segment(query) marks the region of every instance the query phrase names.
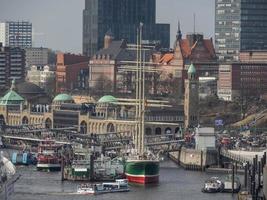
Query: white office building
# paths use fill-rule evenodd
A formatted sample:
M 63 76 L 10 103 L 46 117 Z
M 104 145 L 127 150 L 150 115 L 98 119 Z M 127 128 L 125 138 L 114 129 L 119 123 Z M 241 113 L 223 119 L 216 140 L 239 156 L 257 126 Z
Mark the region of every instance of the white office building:
M 4 46 L 15 47 L 19 47 L 23 48 L 28 47 L 32 47 L 32 25 L 30 22 L 24 21 L 8 21 L 4 22 L 0 22 L 0 43 L 4 44 L 2 45 Z
M 41 87 L 41 88 L 45 88 L 48 82 L 52 80 L 55 80 L 55 71 L 51 71 L 49 65 L 48 67 L 47 65 L 42 68 L 38 68 L 37 66 L 31 66 L 31 68 L 27 73 L 27 77 L 28 81 L 33 83 Z

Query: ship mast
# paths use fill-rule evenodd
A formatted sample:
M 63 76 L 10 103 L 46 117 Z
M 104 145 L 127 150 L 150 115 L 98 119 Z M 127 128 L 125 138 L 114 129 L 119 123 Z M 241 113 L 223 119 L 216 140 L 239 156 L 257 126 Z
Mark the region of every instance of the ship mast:
M 143 25 L 141 22 L 140 25 L 137 30 L 137 46 L 136 67 L 136 118 L 137 122 L 136 131 L 137 129 L 136 138 L 136 147 L 139 154 L 139 155 L 143 155 L 144 151 L 144 129 L 145 121 L 144 123 L 145 109 L 145 77 L 144 62 L 143 60 L 145 56 L 143 55 L 142 48 L 142 37 Z

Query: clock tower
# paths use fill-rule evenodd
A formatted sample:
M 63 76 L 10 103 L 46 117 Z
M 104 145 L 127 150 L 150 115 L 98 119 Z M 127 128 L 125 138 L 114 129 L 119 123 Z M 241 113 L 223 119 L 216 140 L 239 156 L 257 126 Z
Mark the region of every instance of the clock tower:
M 186 129 L 188 128 L 192 128 L 197 126 L 199 121 L 199 80 L 196 73 L 196 69 L 193 64 L 191 64 L 188 70 L 188 77 L 185 81 L 185 87 L 184 106 L 184 124 Z

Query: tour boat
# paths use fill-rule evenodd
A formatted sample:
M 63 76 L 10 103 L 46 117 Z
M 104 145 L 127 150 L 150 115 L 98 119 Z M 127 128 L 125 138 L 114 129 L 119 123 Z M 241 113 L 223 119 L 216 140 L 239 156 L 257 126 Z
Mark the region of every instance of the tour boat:
M 221 192 L 223 191 L 224 186 L 222 181 L 217 177 L 212 177 L 206 181 L 205 182 L 203 189 L 202 187 L 202 192 L 212 193 Z
M 37 165 L 37 170 L 56 171 L 60 171 L 61 169 L 61 162 L 60 157 L 58 153 L 58 149 L 62 146 L 56 145 L 54 141 L 45 141 L 38 146 Z
M 127 178 L 129 182 L 141 184 L 145 184 L 158 183 L 159 181 L 159 160 L 142 159 L 138 159 L 134 160 L 129 159 L 126 161 L 125 172 L 126 178 Z
M 99 194 L 110 193 L 121 192 L 125 192 L 129 191 L 129 188 L 127 179 L 116 179 L 116 181 L 114 182 L 105 183 L 93 184 L 82 184 L 78 186 L 77 193 L 80 194 Z

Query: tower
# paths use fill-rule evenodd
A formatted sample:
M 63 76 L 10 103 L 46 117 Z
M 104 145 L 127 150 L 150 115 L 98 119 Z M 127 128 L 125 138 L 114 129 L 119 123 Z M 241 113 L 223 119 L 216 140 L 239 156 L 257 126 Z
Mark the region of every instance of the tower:
M 176 37 L 177 42 L 178 40 L 182 39 L 182 34 L 180 26 L 180 21 L 178 21 L 178 27 Z
M 190 128 L 194 127 L 198 125 L 199 117 L 199 113 L 198 115 L 199 109 L 199 81 L 196 72 L 196 70 L 193 64 L 191 64 L 188 70 L 188 77 L 185 81 L 185 89 L 184 108 L 184 122 L 185 128 Z

